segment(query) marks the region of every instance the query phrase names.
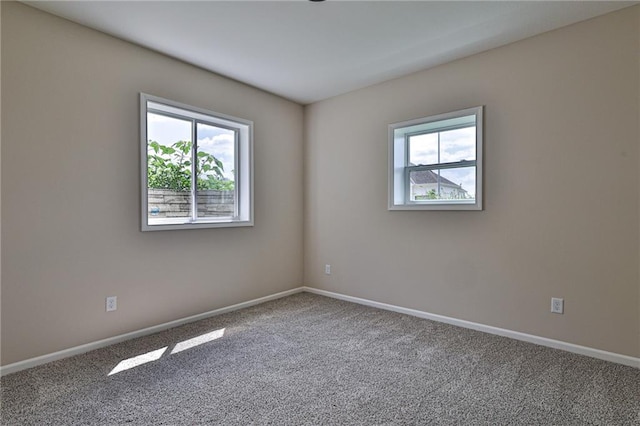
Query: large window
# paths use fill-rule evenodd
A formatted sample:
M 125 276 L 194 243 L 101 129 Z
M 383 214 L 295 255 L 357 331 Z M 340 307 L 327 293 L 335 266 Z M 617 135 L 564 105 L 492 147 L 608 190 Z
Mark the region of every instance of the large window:
M 482 210 L 482 118 L 483 106 L 389 125 L 389 210 L 410 210 L 414 209 L 431 210 Z
M 252 197 L 252 122 L 193 107 L 141 93 L 141 133 L 142 231 L 159 230 L 241 226 L 253 226 Z

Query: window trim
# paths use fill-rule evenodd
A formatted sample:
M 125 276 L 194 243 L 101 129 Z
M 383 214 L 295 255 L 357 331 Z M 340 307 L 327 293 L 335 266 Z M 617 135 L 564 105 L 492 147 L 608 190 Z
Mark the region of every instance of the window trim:
M 479 106 L 462 110 L 390 124 L 388 128 L 388 210 L 483 210 L 483 114 L 484 106 Z M 409 166 L 409 137 L 417 135 L 428 134 L 468 127 L 463 125 L 457 125 L 429 128 L 422 130 L 409 130 L 396 135 L 396 130 L 406 128 L 433 123 L 450 119 L 460 118 L 475 115 L 476 139 L 476 159 L 450 163 L 440 163 L 429 165 L 423 165 Z M 474 201 L 458 200 L 411 201 L 409 178 L 411 171 L 428 170 L 467 167 L 474 167 L 473 163 L 475 163 L 476 192 Z
M 152 231 L 233 227 L 254 226 L 254 200 L 253 121 L 247 120 L 170 100 L 140 92 L 140 159 L 141 197 L 141 231 Z M 147 114 L 150 110 L 155 113 L 192 122 L 192 155 L 197 157 L 197 124 L 201 123 L 234 131 L 234 160 L 236 173 L 234 191 L 235 209 L 234 216 L 197 219 L 197 180 L 192 178 L 191 194 L 192 210 L 196 216 L 196 220 L 177 223 L 172 223 L 169 219 L 166 224 L 148 224 L 148 159 Z M 148 106 L 148 102 L 162 105 L 170 109 L 180 109 L 188 114 L 182 115 Z

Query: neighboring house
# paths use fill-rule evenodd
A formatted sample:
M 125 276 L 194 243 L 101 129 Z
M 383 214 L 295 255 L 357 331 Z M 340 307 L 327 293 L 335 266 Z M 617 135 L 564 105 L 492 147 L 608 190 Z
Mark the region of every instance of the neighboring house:
M 459 199 L 470 198 L 467 192 L 461 185 L 456 184 L 442 176 L 439 175 L 431 170 L 422 170 L 411 173 L 411 195 L 413 200 L 439 199 L 443 198 L 450 199 Z

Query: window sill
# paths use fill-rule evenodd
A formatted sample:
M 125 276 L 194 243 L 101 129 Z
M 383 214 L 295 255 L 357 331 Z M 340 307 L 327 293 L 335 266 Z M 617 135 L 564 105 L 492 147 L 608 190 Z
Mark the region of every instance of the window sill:
M 388 210 L 392 211 L 403 210 L 407 211 L 414 210 L 430 210 L 453 211 L 457 210 L 464 211 L 475 211 L 482 210 L 481 205 L 476 201 L 471 202 L 467 201 L 462 201 L 454 202 L 448 201 L 446 202 L 426 202 L 406 204 L 389 205 Z
M 148 224 L 143 224 L 142 231 L 153 231 L 176 230 L 184 230 L 210 228 L 248 227 L 254 226 L 253 221 L 245 220 L 235 220 L 228 218 L 213 218 L 209 220 L 200 220 L 196 222 L 186 221 L 182 218 L 177 219 L 158 219 Z

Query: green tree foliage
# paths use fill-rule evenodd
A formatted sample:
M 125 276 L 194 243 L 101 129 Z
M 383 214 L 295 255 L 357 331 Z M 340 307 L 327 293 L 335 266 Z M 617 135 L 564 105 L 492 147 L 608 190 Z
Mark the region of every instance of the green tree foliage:
M 192 162 L 192 142 L 180 140 L 169 147 L 155 141 L 149 140 L 148 146 L 149 148 L 147 169 L 148 177 L 148 187 L 156 189 L 169 189 L 179 191 L 187 191 L 191 189 Z M 234 190 L 234 182 L 225 178 L 223 174 L 224 170 L 223 163 L 211 154 L 202 151 L 197 153 L 196 173 L 198 190 Z

